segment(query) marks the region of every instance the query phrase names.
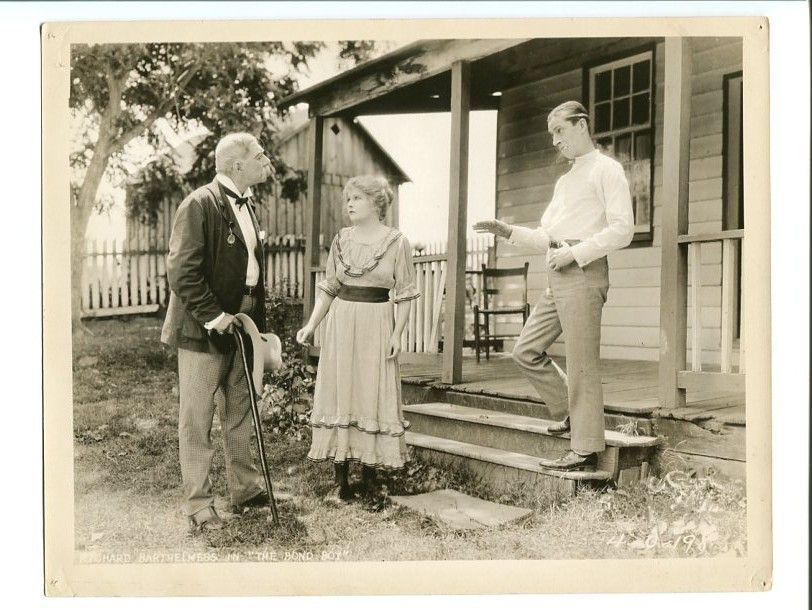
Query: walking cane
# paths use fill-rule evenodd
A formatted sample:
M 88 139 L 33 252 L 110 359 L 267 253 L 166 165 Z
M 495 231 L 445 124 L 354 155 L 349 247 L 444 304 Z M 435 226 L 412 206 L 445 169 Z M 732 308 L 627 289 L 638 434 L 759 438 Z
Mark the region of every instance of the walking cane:
M 261 422 L 259 409 L 256 400 L 256 391 L 245 351 L 244 340 L 241 329 L 235 326 L 234 331 L 235 340 L 237 344 L 241 357 L 248 386 L 255 434 L 257 443 L 260 462 L 265 484 L 269 499 L 269 505 L 271 509 L 272 519 L 273 525 L 278 526 L 279 521 L 275 499 L 264 449 L 264 445 L 261 427 Z

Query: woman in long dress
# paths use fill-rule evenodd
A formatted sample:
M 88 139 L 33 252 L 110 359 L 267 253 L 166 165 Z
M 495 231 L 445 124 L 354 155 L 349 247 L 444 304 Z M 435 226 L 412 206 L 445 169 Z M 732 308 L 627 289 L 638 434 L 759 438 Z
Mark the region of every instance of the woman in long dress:
M 353 497 L 348 482 L 349 462 L 361 463 L 364 491 L 373 491 L 376 471 L 402 469 L 407 458 L 404 434 L 409 423 L 403 419 L 398 357 L 401 347 L 401 336 L 408 318 L 409 306 L 394 306 L 418 297 L 409 241 L 401 232 L 382 223 L 394 195 L 385 179 L 372 176 L 362 176 L 350 179 L 344 189 L 345 208 L 352 226 L 341 229 L 332 242 L 326 265 L 326 278 L 317 284 L 317 297 L 314 309 L 306 325 L 297 332 L 297 342 L 308 345 L 316 329 L 326 316 L 314 394 L 314 404 L 311 417 L 312 443 L 307 458 L 312 461 L 330 461 L 334 462 L 339 498 L 345 500 Z

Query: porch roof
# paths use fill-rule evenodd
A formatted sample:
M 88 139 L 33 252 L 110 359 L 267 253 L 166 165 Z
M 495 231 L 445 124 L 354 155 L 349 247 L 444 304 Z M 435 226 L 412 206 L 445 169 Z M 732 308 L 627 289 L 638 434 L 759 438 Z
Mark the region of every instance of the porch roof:
M 497 109 L 500 91 L 553 76 L 651 44 L 662 38 L 537 38 L 522 39 L 421 40 L 395 50 L 285 98 L 278 105 L 283 109 L 301 103 L 308 103 L 310 116 L 365 115 L 434 112 L 448 112 L 450 107 L 451 66 L 456 61 L 468 61 L 471 66 L 471 86 L 470 109 L 475 110 Z

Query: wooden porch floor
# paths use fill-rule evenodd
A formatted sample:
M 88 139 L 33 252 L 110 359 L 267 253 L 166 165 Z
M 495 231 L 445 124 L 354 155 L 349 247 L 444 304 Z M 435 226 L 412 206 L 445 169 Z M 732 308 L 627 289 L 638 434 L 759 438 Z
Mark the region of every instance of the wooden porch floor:
M 666 412 L 660 408 L 658 397 L 658 363 L 646 361 L 604 360 L 602 364 L 604 399 L 607 411 L 631 415 L 663 417 L 690 421 L 715 420 L 722 424 L 745 425 L 745 393 L 710 391 L 688 393 L 686 406 L 673 412 Z M 513 362 L 508 354 L 495 354 L 488 361 L 483 358 L 478 365 L 473 355 L 463 357 L 463 381 L 446 388 L 468 394 L 481 394 L 503 398 L 541 402 L 538 395 Z M 423 385 L 440 385 L 440 366 L 435 363 L 402 363 L 401 369 L 402 382 Z M 553 358 L 565 369 L 564 358 Z

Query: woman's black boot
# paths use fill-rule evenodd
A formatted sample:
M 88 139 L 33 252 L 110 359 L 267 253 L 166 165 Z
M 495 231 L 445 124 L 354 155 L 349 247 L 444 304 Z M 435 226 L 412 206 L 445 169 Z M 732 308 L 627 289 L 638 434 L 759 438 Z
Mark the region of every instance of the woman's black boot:
M 345 461 L 340 463 L 335 463 L 335 476 L 336 482 L 339 486 L 339 490 L 338 494 L 340 499 L 345 500 L 351 499 L 352 495 L 349 484 L 348 477 L 349 464 Z
M 374 468 L 370 466 L 364 465 L 362 467 L 362 482 L 365 493 L 370 495 L 374 493 L 376 485 L 376 472 Z

